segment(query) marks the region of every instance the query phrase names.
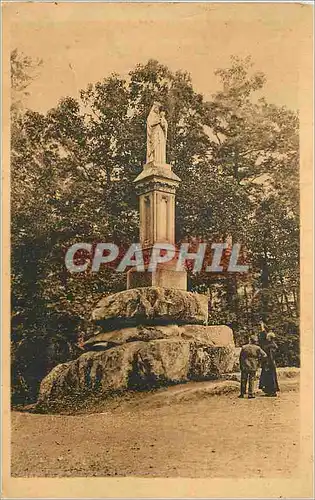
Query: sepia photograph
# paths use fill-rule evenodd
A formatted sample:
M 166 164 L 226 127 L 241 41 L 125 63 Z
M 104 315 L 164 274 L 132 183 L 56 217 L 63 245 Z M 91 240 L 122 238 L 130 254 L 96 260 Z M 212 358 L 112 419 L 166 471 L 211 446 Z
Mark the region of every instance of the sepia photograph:
M 188 497 L 219 498 L 312 498 L 313 492 L 313 416 L 312 159 L 312 55 L 313 5 L 300 3 L 124 2 L 3 2 L 3 135 L 6 146 L 3 156 L 3 208 L 2 313 L 5 421 L 3 498 Z

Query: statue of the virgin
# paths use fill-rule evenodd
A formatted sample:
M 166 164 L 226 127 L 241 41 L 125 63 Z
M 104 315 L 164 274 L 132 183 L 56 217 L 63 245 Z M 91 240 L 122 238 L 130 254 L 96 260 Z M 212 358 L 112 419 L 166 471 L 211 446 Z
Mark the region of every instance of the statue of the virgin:
M 165 116 L 165 112 L 161 110 L 161 104 L 158 102 L 154 102 L 151 109 L 147 119 L 147 163 L 152 162 L 162 164 L 166 164 L 166 147 L 167 131 L 168 125 Z

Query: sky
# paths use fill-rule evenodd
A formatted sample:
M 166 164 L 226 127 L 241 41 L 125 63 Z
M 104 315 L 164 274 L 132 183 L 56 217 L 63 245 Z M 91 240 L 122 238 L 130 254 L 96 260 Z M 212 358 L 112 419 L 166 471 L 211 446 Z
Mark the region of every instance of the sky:
M 124 76 L 139 63 L 145 63 L 151 58 L 156 59 L 173 70 L 186 70 L 191 74 L 194 88 L 208 99 L 219 87 L 219 80 L 214 74 L 215 69 L 229 67 L 231 54 L 241 57 L 252 56 L 255 69 L 265 73 L 267 80 L 263 93 L 269 102 L 298 109 L 301 90 L 301 67 L 305 50 L 310 47 L 312 19 L 312 7 L 299 4 L 273 4 L 159 3 L 115 3 L 56 3 L 24 3 L 7 4 L 4 8 L 4 17 L 10 40 L 11 49 L 16 48 L 30 57 L 43 59 L 43 64 L 37 79 L 32 84 L 27 104 L 30 108 L 43 112 L 57 104 L 58 100 L 64 96 L 78 96 L 80 90 L 114 72 Z

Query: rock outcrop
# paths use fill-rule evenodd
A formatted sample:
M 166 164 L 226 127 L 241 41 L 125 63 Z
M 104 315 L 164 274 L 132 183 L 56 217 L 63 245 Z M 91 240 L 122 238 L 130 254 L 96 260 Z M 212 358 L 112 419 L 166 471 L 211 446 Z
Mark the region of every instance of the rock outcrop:
M 127 290 L 104 298 L 98 303 L 91 318 L 101 332 L 85 341 L 83 348 L 87 351 L 76 360 L 56 366 L 42 381 L 38 402 L 38 409 L 49 410 L 67 401 L 75 405 L 75 401 L 82 401 L 90 396 L 105 397 L 111 394 L 127 390 L 139 390 L 156 388 L 160 386 L 186 382 L 190 380 L 208 380 L 219 378 L 222 374 L 232 371 L 235 361 L 235 349 L 232 330 L 226 326 L 205 326 L 208 319 L 208 302 L 205 296 L 184 291 L 154 287 Z
M 191 380 L 209 380 L 217 378 L 222 374 L 232 370 L 234 362 L 234 346 L 230 344 L 223 346 L 203 343 L 193 340 L 186 340 L 178 338 L 170 338 L 148 341 L 137 341 L 125 343 L 101 352 L 88 352 L 82 355 L 76 360 L 55 367 L 44 379 L 41 384 L 38 408 L 47 408 L 67 398 L 79 398 L 86 397 L 91 394 L 105 396 L 111 393 L 123 391 L 128 389 L 137 390 L 149 389 L 161 386 L 184 382 Z
M 142 288 L 136 288 L 120 292 L 103 298 L 97 305 L 92 314 L 92 320 L 101 325 L 106 330 L 124 327 L 127 325 L 152 324 L 167 324 L 171 323 L 184 324 L 206 324 L 208 317 L 208 302 L 207 297 L 203 295 L 179 290 L 155 287 L 146 287 Z
M 193 325 L 185 325 L 172 324 L 168 325 L 142 325 L 115 330 L 98 334 L 88 339 L 83 346 L 86 350 L 103 349 L 111 348 L 125 343 L 137 341 L 142 341 L 146 342 L 154 340 L 167 339 L 193 340 L 205 344 L 216 346 L 234 345 L 233 334 L 232 330 L 228 327 L 224 325 L 213 326 Z

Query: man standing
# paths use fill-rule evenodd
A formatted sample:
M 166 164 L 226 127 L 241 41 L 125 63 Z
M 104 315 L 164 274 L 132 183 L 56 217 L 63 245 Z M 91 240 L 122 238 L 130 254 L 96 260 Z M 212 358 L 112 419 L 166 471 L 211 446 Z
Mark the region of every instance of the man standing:
M 255 398 L 254 393 L 254 381 L 258 367 L 259 361 L 267 357 L 267 355 L 257 344 L 257 338 L 253 335 L 249 338 L 249 343 L 243 346 L 240 353 L 241 384 L 241 392 L 239 397 L 243 398 L 246 393 L 247 384 L 248 382 L 248 398 L 250 399 Z

